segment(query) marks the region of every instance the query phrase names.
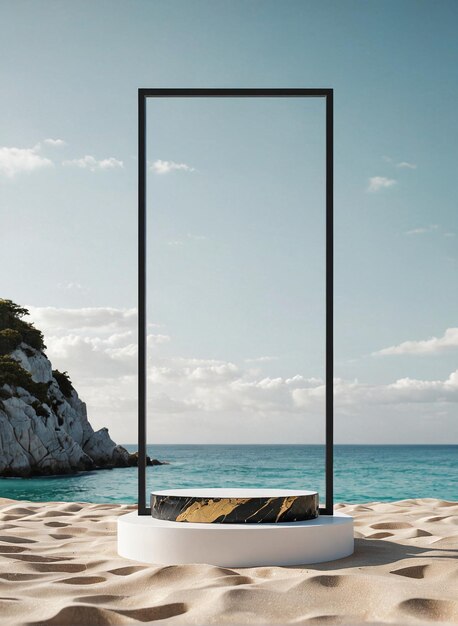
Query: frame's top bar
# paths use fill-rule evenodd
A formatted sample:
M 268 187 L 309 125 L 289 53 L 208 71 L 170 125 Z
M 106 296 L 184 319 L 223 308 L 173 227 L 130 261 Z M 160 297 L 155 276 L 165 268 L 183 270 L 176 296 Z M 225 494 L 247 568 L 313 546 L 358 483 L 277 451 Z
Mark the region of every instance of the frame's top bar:
M 331 88 L 264 88 L 160 88 L 139 88 L 138 93 L 139 97 L 175 97 L 179 96 L 184 97 L 239 97 L 248 96 L 255 97 L 328 97 L 333 95 L 333 89 Z

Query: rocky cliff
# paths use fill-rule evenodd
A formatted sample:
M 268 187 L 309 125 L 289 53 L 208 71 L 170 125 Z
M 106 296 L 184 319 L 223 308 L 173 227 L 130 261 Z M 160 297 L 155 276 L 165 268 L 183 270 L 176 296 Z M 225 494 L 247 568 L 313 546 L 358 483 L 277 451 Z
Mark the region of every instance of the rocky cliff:
M 67 374 L 54 370 L 44 351 L 45 347 L 41 332 L 21 318 L 28 312 L 10 301 L 0 299 L 0 476 L 22 476 L 59 474 L 99 468 L 127 466 L 132 464 L 129 453 L 110 438 L 107 427 L 94 431 L 88 420 L 85 402 L 81 401 Z

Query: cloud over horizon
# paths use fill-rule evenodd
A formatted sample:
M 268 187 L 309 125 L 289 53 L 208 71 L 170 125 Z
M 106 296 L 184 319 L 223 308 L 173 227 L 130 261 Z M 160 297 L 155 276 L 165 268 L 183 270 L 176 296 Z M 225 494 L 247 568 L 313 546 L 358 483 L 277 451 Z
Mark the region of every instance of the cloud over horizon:
M 372 353 L 374 355 L 390 355 L 413 354 L 421 355 L 428 354 L 435 354 L 453 348 L 458 348 L 458 327 L 447 328 L 442 337 L 431 337 L 430 339 L 417 341 L 413 340 L 403 342 L 397 345 L 388 347 Z
M 272 376 L 243 364 L 224 360 L 166 356 L 161 351 L 161 345 L 173 343 L 167 332 L 148 334 L 148 346 L 154 345 L 154 359 L 150 353 L 148 361 L 148 411 L 155 416 L 157 432 L 164 438 L 170 431 L 178 437 L 191 438 L 198 432 L 236 437 L 238 432 L 251 432 L 252 439 L 262 428 L 261 437 L 294 437 L 294 432 L 304 432 L 304 423 L 315 441 L 320 435 L 324 415 L 325 385 L 322 379 L 298 374 L 291 376 Z M 29 306 L 32 321 L 44 332 L 48 355 L 55 367 L 68 372 L 83 400 L 87 402 L 89 417 L 98 428 L 108 424 L 119 441 L 128 441 L 133 428 L 126 424 L 136 424 L 137 379 L 137 313 L 135 309 L 119 309 L 111 307 L 92 307 L 77 309 Z M 405 377 L 386 384 L 370 384 L 358 381 L 335 378 L 334 385 L 336 412 L 355 417 L 370 413 L 385 413 L 388 407 L 393 416 L 411 406 L 443 407 L 458 401 L 458 369 L 444 380 L 421 380 Z M 268 368 L 269 356 L 248 361 L 265 363 Z

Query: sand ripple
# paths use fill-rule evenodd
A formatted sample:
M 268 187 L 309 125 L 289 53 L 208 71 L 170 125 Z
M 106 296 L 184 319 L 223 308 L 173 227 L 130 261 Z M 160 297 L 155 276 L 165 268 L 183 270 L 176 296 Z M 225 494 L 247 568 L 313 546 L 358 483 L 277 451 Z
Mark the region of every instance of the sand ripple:
M 115 625 L 163 622 L 169 624 L 363 624 L 422 624 L 434 622 L 458 624 L 458 503 L 429 499 L 418 499 L 390 503 L 338 504 L 335 508 L 355 517 L 355 554 L 337 562 L 297 567 L 267 567 L 236 569 L 206 565 L 152 566 L 119 558 L 116 552 L 116 518 L 134 507 L 75 503 L 34 503 L 0 500 L 0 612 L 2 625 L 36 626 Z

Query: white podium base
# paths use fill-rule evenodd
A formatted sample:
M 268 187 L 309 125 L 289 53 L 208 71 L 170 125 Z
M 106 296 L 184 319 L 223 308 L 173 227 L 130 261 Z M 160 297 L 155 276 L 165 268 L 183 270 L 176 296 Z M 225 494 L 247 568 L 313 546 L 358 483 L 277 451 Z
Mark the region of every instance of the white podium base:
M 354 549 L 353 528 L 353 517 L 337 512 L 332 516 L 320 516 L 315 519 L 299 522 L 264 524 L 235 524 L 174 522 L 156 519 L 149 516 L 138 516 L 136 511 L 118 518 L 118 552 L 120 556 L 145 563 L 172 565 L 192 563 L 203 563 L 226 567 L 247 567 L 281 565 L 285 566 L 318 563 L 342 558 L 352 554 Z

